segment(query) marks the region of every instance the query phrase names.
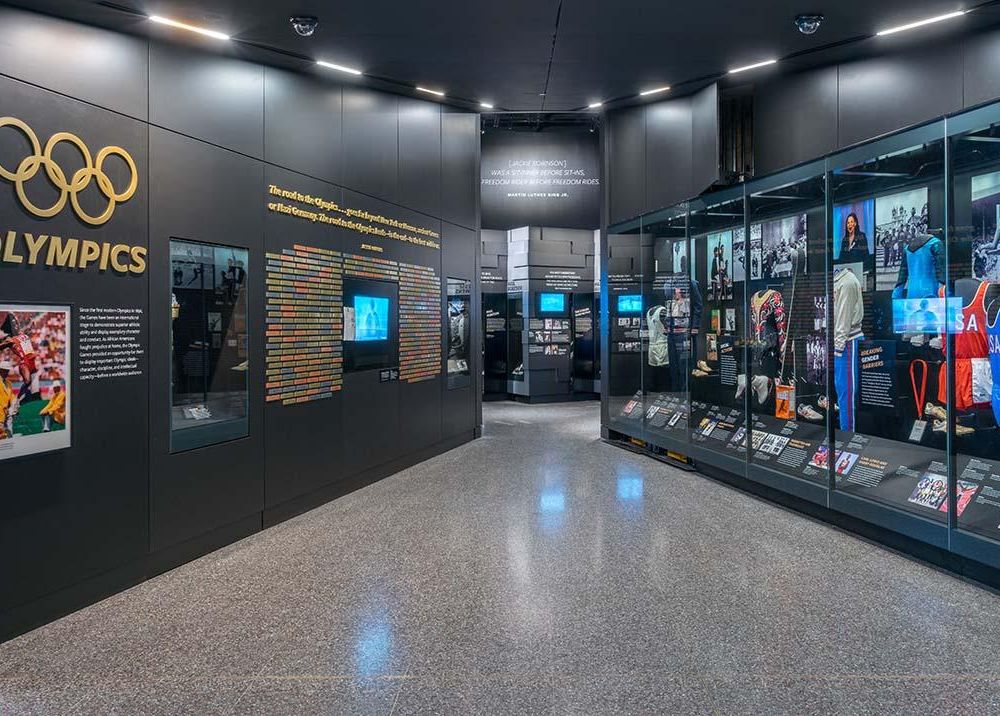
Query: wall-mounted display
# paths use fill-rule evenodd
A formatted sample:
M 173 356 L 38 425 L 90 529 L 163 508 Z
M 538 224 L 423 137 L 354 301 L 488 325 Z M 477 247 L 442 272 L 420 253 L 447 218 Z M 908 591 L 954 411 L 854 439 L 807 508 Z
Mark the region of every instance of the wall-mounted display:
M 447 280 L 448 342 L 447 367 L 448 384 L 449 388 L 463 387 L 470 384 L 470 372 L 469 367 L 471 331 L 470 317 L 471 307 L 471 286 L 469 280 L 449 278 Z
M 0 303 L 0 460 L 71 447 L 70 387 L 71 383 L 71 309 L 66 306 L 48 306 Z
M 171 450 L 177 452 L 244 437 L 248 434 L 248 381 L 249 361 L 241 344 L 248 334 L 248 250 L 185 240 L 171 239 L 170 244 L 171 276 Z

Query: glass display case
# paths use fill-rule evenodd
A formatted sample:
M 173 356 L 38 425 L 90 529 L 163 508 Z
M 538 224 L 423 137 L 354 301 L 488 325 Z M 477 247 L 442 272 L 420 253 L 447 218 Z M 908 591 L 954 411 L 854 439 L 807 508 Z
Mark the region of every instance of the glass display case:
M 690 353 L 688 357 L 687 374 L 690 402 L 689 434 L 692 444 L 741 460 L 747 448 L 745 398 L 747 384 L 744 367 L 745 293 L 748 278 L 743 189 L 733 190 L 718 192 L 690 202 L 688 217 L 688 275 L 681 279 L 688 284 L 690 335 Z
M 608 318 L 609 332 L 607 365 L 608 375 L 608 413 L 610 422 L 639 437 L 643 432 L 644 405 L 643 390 L 643 365 L 645 353 L 643 343 L 644 299 L 642 247 L 643 235 L 638 221 L 607 236 L 607 254 L 605 258 L 608 301 Z
M 468 386 L 471 382 L 469 365 L 471 336 L 471 281 L 448 277 L 446 287 L 447 291 L 448 339 L 447 366 L 447 384 L 449 389 Z
M 739 247 L 746 252 L 747 277 L 745 303 L 748 368 L 739 378 L 752 424 L 748 456 L 750 477 L 825 504 L 829 478 L 829 424 L 831 412 L 827 379 L 829 361 L 827 232 L 825 164 L 821 161 L 746 185 L 748 240 Z
M 1000 567 L 1000 254 L 1000 103 L 967 111 L 849 148 L 806 164 L 609 227 L 606 242 L 607 339 L 606 423 L 609 433 L 668 450 L 991 566 Z
M 945 239 L 944 144 L 943 123 L 937 123 L 832 156 L 829 161 L 829 188 L 831 199 L 830 246 L 833 270 L 831 339 L 833 348 L 831 409 L 834 415 L 834 446 L 830 452 L 836 486 L 830 502 L 844 510 L 943 543 L 947 535 L 923 522 L 946 524 L 948 480 L 946 335 L 962 308 L 947 293 L 947 243 Z M 920 516 L 920 522 L 902 520 L 895 514 L 873 511 L 869 505 L 842 499 L 846 494 Z
M 642 399 L 646 434 L 657 439 L 667 438 L 687 442 L 690 410 L 689 385 L 692 364 L 691 319 L 692 311 L 700 311 L 701 304 L 692 300 L 689 242 L 687 231 L 687 208 L 686 204 L 666 209 L 644 218 L 641 223 L 640 253 L 642 272 L 641 335 L 642 341 L 641 366 Z M 622 316 L 622 303 L 631 300 L 609 297 L 618 314 Z
M 996 548 L 992 541 L 1000 539 L 1000 354 L 1000 194 L 1000 107 L 990 106 L 947 121 L 950 185 L 948 215 L 947 269 L 948 293 L 956 302 L 953 328 L 946 333 L 950 359 L 947 374 L 950 391 L 950 428 L 954 484 L 941 506 L 955 501 L 953 547 L 977 557 Z
M 171 274 L 171 451 L 178 452 L 248 436 L 248 279 L 247 275 L 248 253 L 246 249 L 171 239 L 170 244 Z

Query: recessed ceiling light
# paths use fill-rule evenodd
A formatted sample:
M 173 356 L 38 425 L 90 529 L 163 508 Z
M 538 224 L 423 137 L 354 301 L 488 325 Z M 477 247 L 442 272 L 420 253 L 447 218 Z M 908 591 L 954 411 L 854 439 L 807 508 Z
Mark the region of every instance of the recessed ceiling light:
M 775 64 L 779 61 L 776 59 L 769 59 L 767 60 L 731 69 L 727 72 L 730 74 L 734 74 Z
M 443 97 L 445 96 L 444 92 L 436 90 L 425 88 L 420 86 L 416 86 L 415 90 L 435 95 L 436 96 Z
M 325 68 L 347 73 L 354 75 L 363 75 L 362 71 L 352 68 L 337 64 L 319 60 L 316 64 Z
M 490 103 L 484 102 L 480 102 L 480 107 L 486 109 L 494 109 L 494 105 Z
M 642 91 L 638 94 L 641 96 L 646 96 L 663 92 L 670 90 L 670 86 L 664 86 Z
M 892 34 L 955 18 L 965 15 L 967 11 L 961 10 L 906 24 L 876 32 L 877 36 L 883 36 Z
M 603 101 L 596 101 L 598 102 L 594 102 L 587 105 L 589 109 L 594 109 L 599 108 L 603 105 Z
M 153 22 L 196 33 L 221 40 L 229 40 L 230 36 L 220 32 L 202 28 L 160 16 L 149 16 L 149 20 Z

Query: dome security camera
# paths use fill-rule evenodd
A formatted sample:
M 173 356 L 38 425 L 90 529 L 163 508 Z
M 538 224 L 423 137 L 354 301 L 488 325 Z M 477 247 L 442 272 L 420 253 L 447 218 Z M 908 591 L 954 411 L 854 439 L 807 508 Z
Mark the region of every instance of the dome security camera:
M 308 37 L 313 35 L 318 25 L 318 18 L 313 16 L 292 16 L 290 21 L 296 33 L 301 36 Z
M 825 18 L 823 14 L 800 14 L 795 19 L 796 26 L 801 33 L 805 35 L 811 35 L 817 32 Z

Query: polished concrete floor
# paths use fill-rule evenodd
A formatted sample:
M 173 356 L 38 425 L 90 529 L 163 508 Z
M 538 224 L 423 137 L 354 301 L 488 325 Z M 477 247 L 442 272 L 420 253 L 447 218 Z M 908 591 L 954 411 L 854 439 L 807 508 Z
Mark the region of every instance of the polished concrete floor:
M 41 713 L 134 714 L 697 713 L 987 713 L 1000 711 L 1000 596 L 693 474 L 685 473 L 599 442 L 598 405 L 537 406 L 486 404 L 486 437 L 192 563 L 0 647 L 0 714 Z

